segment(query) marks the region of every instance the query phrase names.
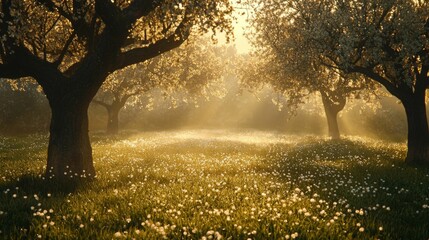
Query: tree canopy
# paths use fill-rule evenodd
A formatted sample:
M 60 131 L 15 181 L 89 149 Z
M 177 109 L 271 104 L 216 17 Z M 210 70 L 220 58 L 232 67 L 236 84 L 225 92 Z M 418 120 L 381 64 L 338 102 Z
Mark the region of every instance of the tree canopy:
M 231 33 L 231 19 L 229 15 L 232 10 L 227 1 L 115 1 L 80 1 L 76 0 L 62 1 L 41 0 L 35 1 L 10 1 L 4 0 L 2 4 L 1 29 L 1 73 L 3 77 L 14 78 L 32 76 L 48 91 L 50 82 L 65 80 L 83 70 L 85 63 L 97 63 L 97 59 L 88 57 L 96 53 L 100 54 L 104 47 L 113 43 L 106 40 L 120 39 L 118 52 L 111 50 L 103 54 L 114 54 L 112 61 L 107 68 L 109 73 L 127 66 L 144 61 L 176 47 L 186 40 L 191 30 L 210 31 L 216 32 L 217 29 Z M 38 69 L 32 65 L 39 64 L 54 72 L 50 80 L 40 80 L 38 73 L 46 68 Z M 62 79 L 56 75 L 63 75 Z
M 254 12 L 250 22 L 254 30 L 247 34 L 254 47 L 253 58 L 247 64 L 241 74 L 243 82 L 247 87 L 256 88 L 261 85 L 267 84 L 286 97 L 289 109 L 294 110 L 311 95 L 316 92 L 320 93 L 328 120 L 330 136 L 334 138 L 339 138 L 338 126 L 336 122 L 337 113 L 343 109 L 346 103 L 346 99 L 362 99 L 369 100 L 373 98 L 377 85 L 368 79 L 356 74 L 345 74 L 337 69 L 330 68 L 323 64 L 316 53 L 303 44 L 303 36 L 295 27 L 294 16 L 287 14 L 289 6 L 287 1 L 248 1 L 247 3 Z

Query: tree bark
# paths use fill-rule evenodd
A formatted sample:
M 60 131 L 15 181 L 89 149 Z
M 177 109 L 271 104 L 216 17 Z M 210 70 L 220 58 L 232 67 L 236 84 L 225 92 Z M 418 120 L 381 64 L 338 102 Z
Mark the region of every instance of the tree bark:
M 92 150 L 88 133 L 88 112 L 89 103 L 78 101 L 67 101 L 60 99 L 56 99 L 57 101 L 50 100 L 51 110 L 52 114 L 51 118 L 47 165 L 46 174 L 47 178 L 65 179 L 70 178 L 95 178 L 95 170 L 93 162 Z M 80 99 L 77 95 L 74 99 Z
M 112 106 L 108 108 L 107 109 L 108 116 L 107 127 L 107 134 L 117 134 L 119 131 L 119 114 L 120 108 L 117 108 L 113 106 Z
M 322 100 L 326 117 L 328 126 L 328 133 L 330 138 L 334 140 L 336 139 L 340 139 L 340 133 L 337 118 L 339 112 L 344 108 L 345 104 L 345 98 L 340 98 L 340 101 L 337 103 L 333 102 L 325 92 L 321 91 L 320 91 L 322 98 Z
M 340 132 L 339 130 L 337 118 L 338 112 L 333 110 L 332 108 L 326 107 L 325 108 L 325 113 L 327 120 L 329 137 L 332 139 L 340 139 Z
M 407 163 L 415 165 L 429 165 L 429 132 L 426 112 L 425 95 L 423 90 L 422 93 L 414 93 L 413 97 L 408 97 L 406 101 L 402 101 L 406 113 L 408 129 L 408 143 L 407 141 L 408 148 L 406 160 Z

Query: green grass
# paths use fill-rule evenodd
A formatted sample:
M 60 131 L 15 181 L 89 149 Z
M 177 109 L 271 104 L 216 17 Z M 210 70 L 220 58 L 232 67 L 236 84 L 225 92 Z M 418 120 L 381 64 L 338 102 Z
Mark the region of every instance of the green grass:
M 128 239 L 370 239 L 429 239 L 429 169 L 422 169 L 406 166 L 403 161 L 406 146 L 399 144 L 389 144 L 370 140 L 350 138 L 339 141 L 330 141 L 322 138 L 290 136 L 269 132 L 211 131 L 191 131 L 136 133 L 124 133 L 112 139 L 99 134 L 92 135 L 95 164 L 98 174 L 96 180 L 82 183 L 78 186 L 66 185 L 42 179 L 43 168 L 45 164 L 47 136 L 34 135 L 20 138 L 0 138 L 0 239 L 105 239 L 119 238 Z

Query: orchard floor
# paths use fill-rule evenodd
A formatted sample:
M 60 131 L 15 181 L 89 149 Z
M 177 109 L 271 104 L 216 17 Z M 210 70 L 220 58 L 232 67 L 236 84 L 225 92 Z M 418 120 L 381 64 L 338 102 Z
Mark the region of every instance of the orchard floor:
M 0 239 L 234 239 L 429 239 L 429 169 L 420 169 L 404 165 L 405 145 L 351 137 L 338 141 L 312 136 L 292 136 L 274 132 L 211 130 L 145 132 L 125 132 L 113 138 L 99 134 L 92 134 L 94 160 L 98 175 L 94 181 L 84 181 L 76 187 L 42 179 L 43 168 L 45 164 L 47 135 L 36 135 L 21 137 L 0 137 Z

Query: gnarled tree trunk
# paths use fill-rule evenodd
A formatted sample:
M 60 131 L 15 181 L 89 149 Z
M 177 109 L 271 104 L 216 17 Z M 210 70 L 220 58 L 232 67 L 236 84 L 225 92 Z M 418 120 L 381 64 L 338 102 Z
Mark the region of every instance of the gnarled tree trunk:
M 338 98 L 338 102 L 333 101 L 328 95 L 328 94 L 323 91 L 320 91 L 322 98 L 322 100 L 326 117 L 327 120 L 329 137 L 332 139 L 340 139 L 340 133 L 337 118 L 339 112 L 344 109 L 345 104 L 347 100 L 343 97 L 337 96 L 335 97 Z
M 419 165 L 429 165 L 429 132 L 426 111 L 425 98 L 425 94 L 422 90 L 420 94 L 419 92 L 414 93 L 413 97 L 408 98 L 406 101 L 402 101 L 406 113 L 408 129 L 408 148 L 406 160 L 407 163 Z
M 48 156 L 46 173 L 47 177 L 63 179 L 68 177 L 72 178 L 83 177 L 91 178 L 95 177 L 95 171 L 93 163 L 92 150 L 90 143 L 88 132 L 88 116 L 87 112 L 89 103 L 78 101 L 68 101 L 57 99 L 58 102 L 51 103 L 51 108 L 52 114 L 50 128 L 50 134 L 48 150 Z

